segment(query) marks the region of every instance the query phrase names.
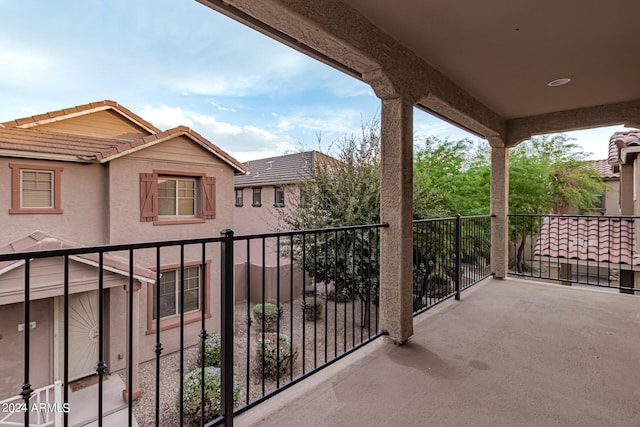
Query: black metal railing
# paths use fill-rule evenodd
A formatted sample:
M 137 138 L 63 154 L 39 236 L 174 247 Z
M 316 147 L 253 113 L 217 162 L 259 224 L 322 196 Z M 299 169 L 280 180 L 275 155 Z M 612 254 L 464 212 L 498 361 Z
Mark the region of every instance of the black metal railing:
M 236 294 L 244 294 L 245 304 L 236 304 L 235 339 L 246 343 L 247 350 L 239 349 L 235 355 L 235 380 L 242 385 L 236 414 L 244 411 L 380 336 L 378 303 L 379 295 L 379 229 L 387 225 L 379 225 L 344 227 L 286 233 L 273 233 L 235 237 L 235 252 L 243 257 L 244 267 L 236 265 Z
M 413 224 L 414 245 L 413 274 L 413 306 L 414 314 L 418 314 L 451 297 L 459 299 L 461 291 L 490 276 L 491 216 L 477 216 L 463 217 L 459 216 L 451 218 L 416 220 Z
M 232 230 L 224 230 L 221 237 L 0 254 L 0 268 L 13 269 L 24 265 L 23 286 L 24 353 L 21 364 L 23 377 L 14 379 L 22 403 L 27 409 L 39 388 L 52 378 L 36 379 L 31 363 L 38 350 L 29 326 L 33 316 L 32 305 L 36 299 L 58 297 L 62 302 L 62 360 L 59 374 L 63 383 L 61 402 L 48 402 L 48 408 L 62 409 L 62 425 L 73 425 L 73 396 L 69 393 L 70 373 L 70 295 L 97 290 L 96 352 L 97 409 L 93 418 L 100 427 L 113 409 L 105 406 L 106 380 L 118 374 L 124 383 L 128 425 L 133 425 L 135 418 L 141 425 L 231 425 L 234 413 L 243 411 L 380 336 L 378 321 L 380 229 L 384 224 L 234 237 Z M 127 350 L 116 355 L 114 348 L 120 344 L 109 340 L 124 329 L 123 344 Z M 77 270 L 76 263 L 94 267 L 92 278 L 87 279 L 87 268 Z M 196 265 L 197 277 L 188 276 L 187 269 Z M 30 425 L 30 411 L 24 411 L 24 426 Z M 134 399 L 148 399 L 147 405 L 134 405 Z M 140 413 L 142 407 L 151 408 L 150 413 Z M 59 265 L 62 272 L 47 270 Z M 213 392 L 201 384 L 213 384 Z M 146 328 L 137 324 L 147 321 Z M 174 273 L 167 273 L 168 264 Z
M 549 214 L 519 215 L 511 214 L 509 218 L 509 274 L 517 276 L 556 281 L 568 285 L 575 284 L 617 289 L 624 293 L 634 293 L 640 291 L 634 284 L 634 273 L 640 266 L 640 260 L 636 251 L 636 227 L 638 217 L 626 216 L 578 215 L 553 215 Z

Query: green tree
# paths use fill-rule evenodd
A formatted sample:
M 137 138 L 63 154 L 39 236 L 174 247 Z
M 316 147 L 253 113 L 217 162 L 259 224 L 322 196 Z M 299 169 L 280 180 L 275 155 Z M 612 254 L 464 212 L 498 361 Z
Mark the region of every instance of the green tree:
M 581 151 L 579 146 L 564 134 L 536 136 L 512 149 L 510 153 L 509 212 L 513 214 L 566 213 L 570 206 L 577 208 L 580 213 L 588 212 L 596 200 L 596 195 L 604 192 L 605 186 L 598 173 L 584 159 L 588 154 Z M 414 155 L 414 201 L 416 218 L 427 218 L 440 216 L 489 214 L 490 202 L 490 169 L 489 148 L 486 143 L 480 143 L 465 139 L 453 142 L 436 138 L 427 138 L 424 143 L 416 148 Z M 522 261 L 525 242 L 528 237 L 538 232 L 540 222 L 533 219 L 527 228 L 512 229 L 510 235 L 517 247 L 516 264 L 520 271 L 523 267 Z
M 563 134 L 533 137 L 512 149 L 510 155 L 509 212 L 515 214 L 557 213 L 565 214 L 571 205 L 581 213 L 587 213 L 594 205 L 596 195 L 604 193 L 606 187 L 597 171 L 585 159 L 589 153 L 584 153 L 572 139 Z M 517 247 L 515 265 L 518 272 L 522 272 L 525 268 L 523 261 L 525 244 L 528 238 L 539 233 L 541 218 L 527 218 L 526 226 L 512 226 L 510 232 L 511 238 Z
M 414 151 L 414 215 L 418 218 L 432 218 L 455 215 L 455 214 L 468 215 L 487 214 L 489 210 L 489 184 L 490 168 L 487 154 L 489 149 L 487 143 L 475 143 L 467 138 L 457 141 L 441 140 L 435 137 L 429 137 L 421 145 L 417 145 Z
M 314 166 L 312 179 L 297 183 L 303 197 L 289 197 L 293 202 L 289 210 L 280 210 L 279 229 L 298 230 L 372 224 L 380 223 L 380 136 L 378 120 L 362 125 L 362 134 L 344 137 L 335 144 L 336 157 L 321 156 Z M 294 243 L 295 259 L 316 282 L 334 286 L 336 299 L 351 299 L 358 297 L 369 306 L 368 302 L 377 295 L 377 289 L 379 241 L 377 231 L 345 230 L 338 232 L 330 231 L 310 236 L 299 236 Z

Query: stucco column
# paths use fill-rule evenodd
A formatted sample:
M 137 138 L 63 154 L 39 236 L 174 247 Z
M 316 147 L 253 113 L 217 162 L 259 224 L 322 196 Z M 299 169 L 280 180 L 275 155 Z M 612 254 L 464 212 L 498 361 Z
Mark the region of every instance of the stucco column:
M 412 155 L 413 145 L 413 100 L 401 90 L 401 83 L 395 81 L 380 68 L 367 73 L 364 77 L 381 100 L 381 142 L 380 213 L 381 221 L 389 224 L 388 228 L 381 228 L 380 271 L 380 328 L 388 333 L 388 337 L 398 344 L 404 343 L 413 333 L 412 293 L 413 286 L 412 265 L 413 173 Z
M 506 278 L 508 270 L 508 212 L 509 200 L 508 196 L 509 192 L 509 150 L 500 141 L 490 140 L 491 146 L 491 167 L 490 196 L 491 212 L 492 216 L 491 223 L 491 268 L 495 278 Z
M 129 344 L 127 344 L 126 369 L 125 384 L 125 388 L 122 393 L 123 400 L 128 403 L 129 395 L 129 390 L 128 375 L 129 369 L 132 369 L 132 400 L 136 400 L 141 394 L 141 390 L 139 384 L 139 346 L 140 312 L 139 314 L 141 284 L 134 280 L 132 300 L 133 314 L 132 318 L 129 317 L 129 284 L 124 287 L 126 294 L 127 307 L 126 312 L 127 320 L 126 324 L 129 329 L 130 324 L 132 328 L 127 330 L 127 340 L 129 340 L 128 334 L 131 333 L 132 337 L 133 348 L 129 348 Z M 131 366 L 129 366 L 129 355 L 131 355 Z
M 381 126 L 381 187 L 380 191 L 381 209 L 381 221 L 389 224 L 389 228 L 383 228 L 381 232 L 380 275 L 381 327 L 389 333 L 389 337 L 397 343 L 404 343 L 413 333 L 412 293 L 413 285 L 412 265 L 413 249 L 412 241 L 413 177 L 412 151 L 413 147 L 413 103 L 402 98 L 382 99 Z

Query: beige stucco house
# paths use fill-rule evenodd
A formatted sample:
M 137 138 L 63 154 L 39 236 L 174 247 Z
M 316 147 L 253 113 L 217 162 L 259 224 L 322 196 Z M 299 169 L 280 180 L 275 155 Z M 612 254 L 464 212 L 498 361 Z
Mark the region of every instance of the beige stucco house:
M 268 233 L 284 229 L 279 217 L 301 203 L 303 196 L 299 183 L 313 178 L 313 170 L 319 162 L 336 161 L 333 158 L 317 151 L 309 151 L 250 161 L 243 163 L 248 171 L 245 175 L 237 175 L 234 179 L 235 192 L 234 213 L 234 231 L 239 235 Z M 264 250 L 260 241 L 253 240 L 247 257 L 246 242 L 243 248 L 240 241 L 236 248 L 236 298 L 258 302 L 262 301 L 262 281 L 265 281 L 265 300 L 279 299 L 283 301 L 302 297 L 301 272 L 291 260 L 285 248 L 278 251 L 277 239 L 271 238 L 265 241 Z M 289 268 L 294 268 L 294 283 L 293 296 L 289 285 L 290 279 Z M 278 263 L 280 267 L 280 290 L 278 299 L 277 284 Z M 247 281 L 247 274 L 251 275 Z
M 233 175 L 246 173 L 245 166 L 193 130 L 184 126 L 162 131 L 114 101 L 102 101 L 15 120 L 0 124 L 0 217 L 4 230 L 0 238 L 0 253 L 213 236 L 218 236 L 221 229 L 233 227 Z M 140 250 L 134 253 L 134 267 L 130 265 L 127 253 L 108 253 L 104 255 L 103 297 L 106 316 L 105 333 L 106 363 L 111 373 L 125 368 L 127 361 L 127 313 L 130 274 L 133 270 L 133 316 L 134 368 L 140 362 L 153 358 L 158 314 L 165 354 L 179 349 L 179 306 L 180 254 L 174 251 L 161 252 L 160 272 L 160 307 L 156 307 L 155 286 L 158 277 L 155 251 Z M 39 388 L 61 378 L 63 354 L 61 318 L 63 287 L 61 259 L 35 260 L 30 265 L 32 386 Z M 96 255 L 69 257 L 69 310 L 69 379 L 76 379 L 95 373 L 98 342 L 98 260 Z M 18 391 L 8 387 L 18 383 L 22 371 L 23 313 L 25 264 L 5 262 L 0 268 L 0 399 Z M 218 329 L 219 281 L 219 248 L 212 246 L 206 248 L 206 262 L 202 262 L 201 248 L 186 246 L 184 251 L 185 311 L 185 345 L 196 344 L 203 312 L 209 331 Z M 201 301 L 200 285 L 204 275 L 206 300 Z M 134 380 L 133 397 L 138 393 L 137 376 Z

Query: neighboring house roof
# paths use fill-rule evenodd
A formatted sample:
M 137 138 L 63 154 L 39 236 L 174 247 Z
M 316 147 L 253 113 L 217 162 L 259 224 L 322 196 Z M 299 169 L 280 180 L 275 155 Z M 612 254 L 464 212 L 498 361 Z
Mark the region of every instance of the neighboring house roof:
M 27 236 L 0 247 L 0 254 L 46 250 L 67 249 L 82 247 L 82 245 L 67 241 L 40 231 L 35 231 Z M 126 258 L 108 253 L 103 253 L 103 268 L 108 271 L 129 277 L 130 264 Z M 155 282 L 156 278 L 156 272 L 134 264 L 133 270 L 134 278 L 140 281 L 151 283 Z M 82 263 L 96 267 L 99 265 L 99 257 L 97 253 L 72 255 L 69 258 Z M 24 261 L 6 261 L 0 263 L 0 275 L 12 270 L 24 264 Z
M 32 117 L 33 120 L 21 119 L 4 123 L 5 127 L 0 127 L 0 155 L 11 157 L 36 158 L 40 159 L 96 163 L 104 163 L 179 136 L 187 137 L 206 150 L 232 167 L 236 173 L 247 173 L 244 165 L 224 151 L 190 128 L 182 126 L 164 131 L 159 130 L 146 122 L 152 129 L 153 133 L 136 139 L 124 139 L 88 136 L 42 130 L 35 127 L 47 119 L 36 119 L 53 115 L 54 119 L 59 119 L 57 112 Z M 61 111 L 74 111 L 79 108 L 82 115 L 97 111 L 101 111 L 105 108 L 114 108 L 112 103 L 120 110 L 124 108 L 111 101 L 102 101 L 108 104 L 96 103 Z M 98 105 L 94 108 L 81 108 Z
M 640 147 L 640 130 L 630 130 L 628 131 L 614 133 L 611 137 L 609 143 L 608 159 L 609 163 L 614 164 L 614 168 L 616 168 L 618 164 L 626 162 L 625 156 L 627 151 L 631 149 L 635 151 L 639 151 L 638 147 Z
M 535 256 L 571 259 L 584 261 L 603 262 L 618 264 L 640 265 L 640 258 L 635 253 L 635 233 L 634 220 L 626 218 L 596 217 L 568 217 L 556 216 L 545 218 L 541 225 L 540 234 L 534 250 Z
M 236 187 L 242 187 L 267 184 L 282 184 L 293 183 L 312 178 L 314 169 L 319 162 L 335 162 L 336 159 L 314 150 L 306 152 L 291 154 L 280 156 L 249 161 L 244 163 L 249 172 L 244 175 L 235 177 L 234 182 Z
M 596 170 L 597 170 L 600 175 L 603 179 L 619 179 L 620 177 L 619 172 L 614 172 L 611 165 L 608 160 L 596 160 L 591 163 L 591 166 Z
M 116 102 L 109 100 L 102 101 L 85 104 L 32 116 L 17 119 L 0 123 L 0 127 L 13 128 L 13 127 L 24 128 L 29 128 L 53 122 L 89 114 L 99 111 L 111 110 L 117 113 L 151 133 L 157 133 L 162 131 L 142 118 Z

